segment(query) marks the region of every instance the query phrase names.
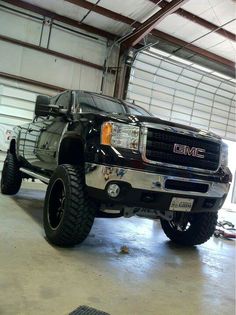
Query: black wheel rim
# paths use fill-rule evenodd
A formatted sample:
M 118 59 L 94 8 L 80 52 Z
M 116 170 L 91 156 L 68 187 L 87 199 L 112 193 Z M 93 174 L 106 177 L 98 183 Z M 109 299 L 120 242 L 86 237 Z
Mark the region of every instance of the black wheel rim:
M 58 228 L 63 218 L 65 210 L 65 204 L 66 200 L 65 193 L 65 187 L 63 182 L 61 179 L 57 179 L 54 183 L 53 187 L 51 189 L 49 198 L 48 209 L 48 220 L 50 227 L 54 230 Z

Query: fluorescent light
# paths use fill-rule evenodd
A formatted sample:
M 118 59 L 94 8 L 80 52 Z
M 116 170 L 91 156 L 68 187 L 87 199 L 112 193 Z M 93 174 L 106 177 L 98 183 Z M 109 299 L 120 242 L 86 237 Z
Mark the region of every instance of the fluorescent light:
M 236 80 L 233 78 L 229 76 L 225 75 L 221 73 L 200 65 L 184 59 L 182 58 L 171 54 L 153 47 L 150 47 L 148 51 L 146 53 L 150 54 L 148 55 L 154 54 L 162 56 L 167 58 L 178 62 L 192 67 L 198 69 L 202 71 L 218 77 L 222 78 L 231 82 L 232 82 L 236 83 Z
M 222 78 L 227 80 L 231 80 L 233 78 L 226 75 L 222 74 L 218 72 L 212 72 L 212 75 L 214 75 Z
M 200 70 L 205 71 L 203 72 L 208 72 L 208 73 L 212 72 L 212 70 L 203 66 L 201 66 L 197 64 L 194 64 L 194 62 L 191 66 Z
M 151 47 L 149 49 L 150 52 L 161 55 L 162 56 L 169 57 L 170 55 L 170 53 L 167 53 L 161 50 Z
M 175 56 L 171 55 L 173 56 L 168 57 L 171 59 L 179 62 L 184 64 L 191 65 L 192 65 L 192 62 L 186 60 L 182 58 Z

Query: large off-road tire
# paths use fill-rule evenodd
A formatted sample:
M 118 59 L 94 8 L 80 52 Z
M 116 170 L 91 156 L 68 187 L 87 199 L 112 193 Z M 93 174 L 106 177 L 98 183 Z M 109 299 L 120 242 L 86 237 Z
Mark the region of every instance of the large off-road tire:
M 1 181 L 1 190 L 2 194 L 11 195 L 12 195 L 16 194 L 19 190 L 21 186 L 22 180 L 22 174 L 19 170 L 19 167 L 17 159 L 12 153 L 8 152 L 5 160 L 2 172 Z
M 47 239 L 53 244 L 66 247 L 78 244 L 85 240 L 89 233 L 93 224 L 96 210 L 88 198 L 85 189 L 84 168 L 81 166 L 76 166 L 65 164 L 57 167 L 51 178 L 47 189 L 44 206 L 44 227 Z
M 217 212 L 210 212 L 190 214 L 191 213 L 183 213 L 179 212 L 175 213 L 172 221 L 168 221 L 163 219 L 160 220 L 164 232 L 169 239 L 176 243 L 183 245 L 191 246 L 201 244 L 205 242 L 210 239 L 210 238 L 214 233 L 217 222 L 218 215 Z

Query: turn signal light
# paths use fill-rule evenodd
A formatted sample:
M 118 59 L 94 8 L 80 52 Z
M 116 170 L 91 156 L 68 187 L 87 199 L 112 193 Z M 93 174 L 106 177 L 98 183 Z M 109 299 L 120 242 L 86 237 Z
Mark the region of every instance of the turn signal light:
M 112 129 L 112 124 L 108 122 L 107 122 L 102 125 L 101 134 L 101 144 L 106 145 L 111 145 Z

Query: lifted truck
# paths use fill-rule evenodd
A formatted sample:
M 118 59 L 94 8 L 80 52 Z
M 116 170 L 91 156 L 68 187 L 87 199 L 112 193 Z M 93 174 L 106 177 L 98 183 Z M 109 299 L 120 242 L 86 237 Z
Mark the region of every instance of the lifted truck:
M 23 178 L 34 178 L 48 184 L 44 205 L 44 227 L 47 238 L 51 243 L 61 246 L 72 246 L 83 241 L 89 234 L 95 217 L 114 217 L 138 215 L 144 217 L 159 218 L 163 229 L 168 238 L 175 242 L 186 245 L 194 245 L 204 243 L 213 235 L 217 221 L 217 213 L 222 206 L 229 190 L 232 176 L 227 166 L 227 147 L 217 135 L 205 131 L 159 119 L 138 106 L 113 98 L 83 91 L 66 91 L 51 98 L 40 95 L 36 98 L 35 117 L 31 123 L 16 127 L 10 145 L 4 165 L 1 182 L 1 190 L 3 194 L 13 195 L 19 191 Z

